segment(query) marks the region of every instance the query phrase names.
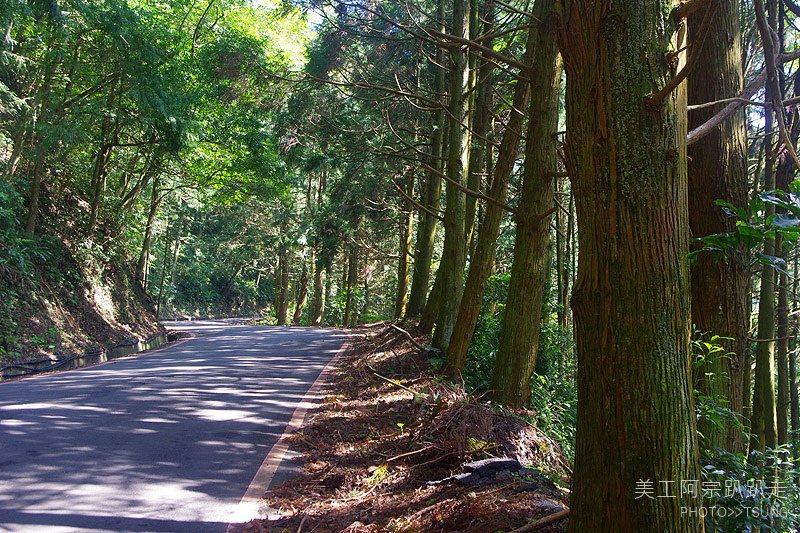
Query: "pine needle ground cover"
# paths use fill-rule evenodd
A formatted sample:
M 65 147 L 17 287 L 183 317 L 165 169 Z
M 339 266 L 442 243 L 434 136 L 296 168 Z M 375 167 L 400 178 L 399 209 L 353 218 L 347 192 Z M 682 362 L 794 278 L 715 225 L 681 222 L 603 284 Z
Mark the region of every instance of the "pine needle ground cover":
M 510 531 L 567 508 L 570 471 L 556 444 L 519 416 L 526 413 L 501 410 L 438 378 L 432 370 L 422 337 L 412 338 L 384 323 L 358 329 L 350 348 L 340 361 L 330 383 L 323 404 L 313 412 L 304 429 L 292 436 L 292 449 L 302 454 L 303 475 L 269 491 L 264 503 L 275 512 L 275 519 L 249 522 L 241 527 L 244 532 L 313 531 L 335 532 L 412 531 Z M 478 480 L 450 480 L 432 483 L 464 472 L 464 463 L 499 456 L 517 461 L 526 468 L 516 471 L 499 471 Z M 560 521 L 538 531 L 561 531 L 566 521 Z

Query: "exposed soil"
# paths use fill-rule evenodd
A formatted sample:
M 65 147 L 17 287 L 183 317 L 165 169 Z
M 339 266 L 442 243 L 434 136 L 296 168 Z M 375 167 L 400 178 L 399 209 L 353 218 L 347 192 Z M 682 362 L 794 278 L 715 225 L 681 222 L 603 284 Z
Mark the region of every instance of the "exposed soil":
M 497 410 L 434 376 L 425 351 L 414 345 L 408 336 L 384 322 L 356 330 L 353 344 L 337 366 L 323 403 L 311 416 L 304 429 L 291 437 L 293 449 L 300 452 L 305 473 L 265 495 L 265 504 L 276 513 L 275 519 L 253 521 L 241 526 L 241 531 L 256 532 L 372 532 L 376 531 L 421 532 L 465 531 L 476 532 L 510 531 L 565 509 L 570 472 L 565 460 L 552 441 L 513 412 Z M 490 457 L 510 457 L 540 472 L 527 475 L 504 472 L 478 485 L 463 485 L 453 480 L 430 486 L 427 482 L 463 472 L 463 463 Z M 566 521 L 562 520 L 536 531 L 561 531 Z M 417 345 L 427 341 L 416 337 Z
M 142 289 L 133 280 L 128 268 L 113 264 L 100 272 L 86 272 L 64 246 L 55 246 L 57 253 L 36 267 L 33 275 L 24 276 L 9 268 L 0 267 L 0 364 L 33 359 L 51 355 L 62 357 L 117 345 L 133 338 L 144 339 L 165 331 L 155 319 L 152 302 Z

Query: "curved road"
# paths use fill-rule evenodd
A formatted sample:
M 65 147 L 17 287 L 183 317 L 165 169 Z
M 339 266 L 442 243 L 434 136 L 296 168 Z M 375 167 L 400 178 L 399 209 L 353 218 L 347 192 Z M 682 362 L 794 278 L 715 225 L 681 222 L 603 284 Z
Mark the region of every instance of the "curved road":
M 260 465 L 284 430 L 298 404 L 321 371 L 347 338 L 343 331 L 234 325 L 226 320 L 171 323 L 169 327 L 190 331 L 198 337 L 157 351 L 82 369 L 0 384 L 0 531 L 82 531 L 225 532 L 228 522 L 235 521 L 237 507 Z

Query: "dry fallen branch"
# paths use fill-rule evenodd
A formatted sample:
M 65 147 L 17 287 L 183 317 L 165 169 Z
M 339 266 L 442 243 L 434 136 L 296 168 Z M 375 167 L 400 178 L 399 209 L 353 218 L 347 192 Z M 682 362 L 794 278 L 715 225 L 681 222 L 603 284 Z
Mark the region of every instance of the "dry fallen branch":
M 570 511 L 569 509 L 564 509 L 562 510 L 543 518 L 535 522 L 511 531 L 510 533 L 526 533 L 540 529 L 559 521 L 565 518 L 569 515 Z

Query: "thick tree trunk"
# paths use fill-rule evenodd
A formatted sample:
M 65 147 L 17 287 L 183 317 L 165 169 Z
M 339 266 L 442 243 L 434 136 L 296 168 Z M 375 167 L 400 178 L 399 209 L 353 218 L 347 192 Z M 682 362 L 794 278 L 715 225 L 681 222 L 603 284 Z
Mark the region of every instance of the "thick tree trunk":
M 559 0 L 557 10 L 562 16 L 559 38 L 567 77 L 567 165 L 575 196 L 578 229 L 578 272 L 572 300 L 578 363 L 577 431 L 569 532 L 595 531 L 673 533 L 703 531 L 703 519 L 681 508 L 699 505 L 699 501 L 680 497 L 674 489 L 682 480 L 700 480 L 691 382 L 687 191 L 685 91 L 679 86 L 655 109 L 644 103 L 651 93 L 669 82 L 686 61 L 682 52 L 674 69 L 668 60 L 668 50 L 685 50 L 683 28 L 672 39 L 663 35 L 670 26 L 671 1 Z M 649 496 L 637 497 L 637 489 L 647 479 L 653 484 Z M 664 483 L 672 481 L 674 498 L 664 497 Z
M 447 353 L 447 361 L 443 372 L 453 378 L 457 378 L 463 370 L 470 344 L 480 312 L 486 282 L 491 273 L 495 257 L 496 243 L 500 230 L 500 224 L 505 211 L 494 203 L 487 203 L 474 254 L 471 256 L 468 276 Z M 501 202 L 505 202 L 509 178 L 517 156 L 524 119 L 523 115 L 520 111 L 526 109 L 530 92 L 530 81 L 519 79 L 515 88 L 510 118 L 502 139 L 488 195 Z M 529 31 L 523 64 L 531 65 L 535 35 L 535 31 Z
M 450 100 L 449 107 L 447 175 L 449 180 L 446 186 L 446 206 L 444 223 L 445 235 L 442 260 L 439 268 L 443 270 L 442 285 L 442 293 L 448 296 L 441 299 L 432 342 L 434 346 L 446 352 L 455 322 L 464 286 L 464 273 L 466 261 L 465 206 L 465 196 L 455 183 L 465 186 L 469 154 L 469 135 L 463 126 L 469 122 L 468 111 L 468 100 L 465 96 L 469 82 L 469 72 L 466 48 L 460 47 L 450 47 L 451 68 L 450 73 Z M 469 0 L 454 0 L 452 34 L 459 38 L 466 39 L 469 34 Z
M 537 0 L 534 9 L 534 18 L 539 20 L 534 47 L 531 97 L 521 198 L 517 216 L 517 229 L 508 295 L 491 383 L 493 400 L 511 407 L 523 407 L 530 394 L 530 378 L 536 364 L 544 290 L 549 268 L 550 223 L 554 189 L 551 174 L 556 170 L 558 161 L 556 140 L 560 91 L 561 65 L 554 35 L 553 0 Z
M 748 266 L 746 251 L 743 247 L 723 258 L 710 253 L 701 253 L 692 270 L 692 320 L 697 329 L 707 334 L 734 339 L 723 344 L 727 355 L 711 358 L 699 371 L 696 386 L 702 393 L 728 408 L 738 416 L 742 415 L 744 401 L 743 372 L 747 351 L 749 347 Z M 721 199 L 739 207 L 746 207 L 748 191 L 746 128 L 745 112 L 743 108 L 714 131 L 689 147 L 688 173 L 689 179 L 689 219 L 692 236 L 697 238 L 735 230 L 735 220 L 717 206 L 716 201 Z M 699 10 L 688 18 L 690 46 L 710 36 L 698 51 L 700 55 L 695 58 L 696 66 L 687 79 L 687 96 L 690 105 L 723 99 L 740 93 L 743 87 L 741 36 L 738 0 L 721 0 L 717 6 Z M 733 451 L 744 451 L 742 432 L 733 426 L 722 428 L 712 423 L 703 423 L 700 428 L 708 448 L 716 446 Z M 689 130 L 707 121 L 716 112 L 714 107 L 689 112 Z M 709 26 L 701 28 L 707 9 L 716 9 Z

